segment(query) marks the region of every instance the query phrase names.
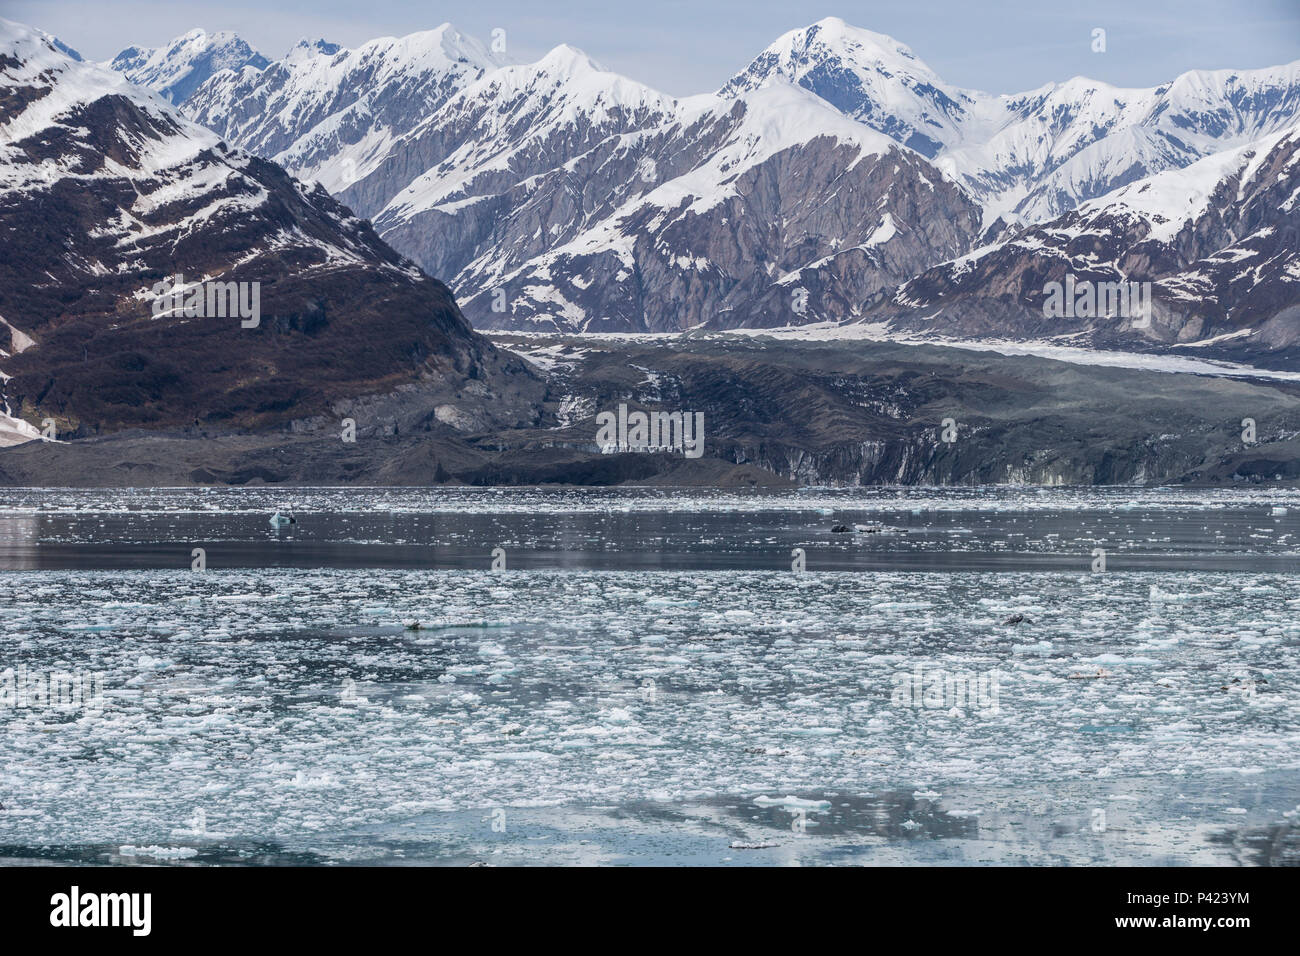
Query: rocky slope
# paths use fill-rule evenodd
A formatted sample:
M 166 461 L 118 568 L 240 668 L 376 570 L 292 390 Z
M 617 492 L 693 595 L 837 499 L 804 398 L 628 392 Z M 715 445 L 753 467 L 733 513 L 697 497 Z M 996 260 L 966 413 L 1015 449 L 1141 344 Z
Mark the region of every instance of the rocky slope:
M 1080 346 L 1150 350 L 1223 358 L 1289 368 L 1300 366 L 1300 126 L 1262 140 L 1132 184 L 1047 223 L 1014 231 L 1012 237 L 933 268 L 904 284 L 873 316 L 894 323 L 893 327 L 963 338 L 1053 339 Z M 1100 309 L 1096 315 L 1044 315 L 1049 283 L 1064 283 L 1068 277 L 1081 289 L 1085 283 L 1150 282 L 1150 316 Z
M 734 487 L 885 484 L 1254 484 L 1291 488 L 1300 483 L 1300 384 L 1293 380 L 1262 381 L 1073 365 L 1044 359 L 938 347 L 856 342 L 798 343 L 765 336 L 707 333 L 684 338 L 634 339 L 588 336 L 497 336 L 548 372 L 550 388 L 541 420 L 533 427 L 491 428 L 454 439 L 428 430 L 369 435 L 342 446 L 332 421 L 252 435 L 125 432 L 66 444 L 30 443 L 0 451 L 0 483 L 11 485 L 342 484 L 596 485 L 639 484 Z M 702 413 L 702 457 L 646 453 L 600 454 L 596 414 L 622 404 L 634 410 Z M 1257 419 L 1257 442 L 1243 443 L 1241 420 Z M 944 440 L 946 418 L 956 424 L 951 443 Z
M 62 439 L 138 426 L 252 428 L 353 411 L 360 431 L 413 427 L 461 430 L 491 423 L 534 419 L 538 381 L 518 360 L 502 355 L 468 327 L 446 287 L 424 275 L 317 185 L 297 182 L 275 165 L 230 147 L 118 73 L 68 58 L 44 33 L 0 20 L 0 231 L 8 251 L 0 260 L 0 395 L 11 415 L 33 425 L 52 418 Z M 201 280 L 258 284 L 261 316 L 249 326 L 239 317 L 198 317 L 159 307 L 159 283 L 179 273 L 188 285 Z M 386 404 L 383 414 L 367 418 L 364 411 Z
M 853 341 L 795 342 L 776 337 L 710 333 L 689 338 L 630 341 L 560 336 L 496 337 L 549 369 L 558 418 L 548 431 L 515 432 L 540 447 L 590 448 L 597 430 L 595 415 L 626 401 L 632 409 L 703 412 L 705 457 L 736 467 L 751 467 L 800 484 L 1065 484 L 1295 482 L 1300 479 L 1300 380 L 1253 381 L 1068 364 L 1052 360 L 941 347 Z M 680 455 L 633 453 L 601 457 L 651 463 L 660 481 L 689 483 L 691 464 Z M 1243 444 L 1241 420 L 1256 419 L 1257 442 Z M 952 442 L 944 441 L 946 418 L 956 423 Z M 531 460 L 519 454 L 520 470 Z
M 458 96 L 394 158 L 425 149 L 417 166 L 451 146 L 455 151 L 373 215 L 378 229 L 440 274 L 452 275 L 466 313 L 481 328 L 560 328 L 587 331 L 675 331 L 702 326 L 782 325 L 842 315 L 940 256 L 966 249 L 977 233 L 979 210 L 922 158 L 844 117 L 798 87 L 778 81 L 731 101 L 710 97 L 681 106 L 629 85 L 612 102 L 604 97 L 610 83 L 588 59 L 574 55 L 544 59 L 540 68 L 518 68 L 518 96 L 503 97 L 498 73 Z M 519 133 L 500 133 L 489 140 L 483 127 L 495 122 L 497 102 L 521 124 Z M 588 102 L 550 94 L 554 85 L 598 91 Z M 343 194 L 364 209 L 366 181 Z M 573 135 L 603 120 L 600 135 Z M 466 163 L 467 142 L 479 149 L 476 163 Z

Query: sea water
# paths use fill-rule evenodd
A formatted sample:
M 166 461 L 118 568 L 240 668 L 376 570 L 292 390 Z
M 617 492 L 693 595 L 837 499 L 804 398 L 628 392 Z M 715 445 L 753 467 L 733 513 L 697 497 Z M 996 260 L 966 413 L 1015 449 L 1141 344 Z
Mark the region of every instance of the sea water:
M 1300 493 L 1250 491 L 967 489 L 805 491 L 755 496 L 715 492 L 291 489 L 0 491 L 0 859 L 107 862 L 394 863 L 1293 863 L 1300 860 L 1300 548 Z M 871 536 L 829 530 L 872 520 L 895 530 Z M 266 518 L 279 509 L 298 523 L 273 530 Z M 62 692 L 68 674 L 98 694 Z

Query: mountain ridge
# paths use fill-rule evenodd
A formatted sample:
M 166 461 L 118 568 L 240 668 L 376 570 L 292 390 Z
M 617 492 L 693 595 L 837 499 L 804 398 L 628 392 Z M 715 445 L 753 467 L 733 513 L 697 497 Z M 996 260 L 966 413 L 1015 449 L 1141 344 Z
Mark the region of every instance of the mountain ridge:
M 780 36 L 715 92 L 680 99 L 605 70 L 583 52 L 562 44 L 532 64 L 506 64 L 475 56 L 418 82 L 439 91 L 391 122 L 335 110 L 329 123 L 307 110 L 294 127 L 253 92 L 279 74 L 300 77 L 298 95 L 367 104 L 414 103 L 402 84 L 375 72 L 325 76 L 311 55 L 211 77 L 184 109 L 229 139 L 323 182 L 361 215 L 372 219 L 382 237 L 453 287 L 467 317 L 479 328 L 570 331 L 668 331 L 702 327 L 782 327 L 824 322 L 883 322 L 913 331 L 929 328 L 898 291 L 963 256 L 1051 223 L 1137 183 L 1272 136 L 1300 117 L 1300 62 L 1251 70 L 1188 71 L 1157 87 L 1125 89 L 1079 76 L 1006 96 L 949 85 L 905 44 L 830 16 Z M 833 146 L 845 120 L 897 144 L 898 198 L 862 185 L 861 153 Z M 747 123 L 755 142 L 782 146 L 749 163 L 735 138 Z M 402 41 L 430 52 L 455 31 L 446 26 Z M 1161 340 L 1091 337 L 1114 346 L 1158 349 Z M 269 140 L 240 124 L 245 114 L 283 134 Z M 792 136 L 788 117 L 755 115 L 794 109 L 810 120 Z M 797 87 L 818 102 L 771 95 L 783 87 Z M 959 316 L 945 333 L 958 333 L 972 321 Z M 713 218 L 719 195 L 735 201 Z M 853 188 L 837 189 L 836 168 Z
M 158 95 L 109 70 L 66 57 L 46 33 L 0 20 L 0 233 L 23 238 L 0 263 L 0 392 L 9 422 L 53 420 L 62 439 L 137 427 L 267 428 L 389 400 L 384 426 L 361 418 L 359 430 L 403 425 L 465 431 L 485 421 L 532 417 L 531 404 L 510 396 L 541 387 L 521 361 L 500 353 L 467 325 L 447 288 L 381 242 L 368 222 L 357 218 L 316 183 L 297 182 L 275 164 L 228 146 L 210 131 L 188 120 Z M 160 287 L 174 281 L 259 291 L 260 312 L 246 322 L 223 309 L 212 315 L 157 308 Z

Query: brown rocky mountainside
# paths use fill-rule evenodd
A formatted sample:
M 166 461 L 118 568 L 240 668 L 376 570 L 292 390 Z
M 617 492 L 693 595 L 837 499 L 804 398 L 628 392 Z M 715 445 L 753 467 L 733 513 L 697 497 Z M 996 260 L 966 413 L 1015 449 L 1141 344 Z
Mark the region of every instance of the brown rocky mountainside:
M 60 437 L 77 437 L 131 427 L 260 427 L 307 417 L 336 414 L 341 403 L 399 392 L 404 397 L 393 417 L 411 427 L 454 427 L 531 421 L 541 384 L 520 360 L 503 354 L 469 328 L 447 288 L 387 247 L 372 229 L 316 185 L 297 182 L 276 165 L 230 148 L 158 99 L 107 70 L 68 58 L 44 34 L 6 22 L 0 41 L 0 225 L 7 253 L 0 260 L 0 389 L 12 414 L 31 423 L 54 418 Z M 258 316 L 186 315 L 158 305 L 159 284 L 179 274 L 186 282 L 242 283 L 246 307 L 257 290 Z

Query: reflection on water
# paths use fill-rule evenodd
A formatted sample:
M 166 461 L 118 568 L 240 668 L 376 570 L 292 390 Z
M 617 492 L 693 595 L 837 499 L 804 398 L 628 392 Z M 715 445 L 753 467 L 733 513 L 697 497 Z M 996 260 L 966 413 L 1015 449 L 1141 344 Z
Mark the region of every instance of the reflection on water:
M 807 508 L 797 496 L 758 498 L 748 508 L 688 510 L 675 509 L 559 511 L 539 500 L 531 513 L 496 495 L 465 512 L 295 510 L 296 525 L 272 528 L 268 512 L 135 510 L 5 513 L 0 500 L 0 569 L 189 568 L 193 547 L 205 548 L 210 568 L 485 568 L 495 547 L 505 549 L 509 569 L 663 570 L 787 569 L 794 549 L 804 549 L 809 571 L 930 570 L 1005 571 L 1090 569 L 1098 549 L 1105 550 L 1108 570 L 1300 571 L 1300 509 L 1221 503 L 1201 511 L 1145 505 L 1129 491 L 1123 509 L 1103 498 L 1059 510 L 1047 509 L 1038 495 L 1007 498 L 995 510 L 961 499 L 928 509 L 897 507 L 897 502 L 841 498 L 834 507 Z M 892 529 L 884 533 L 835 533 L 831 529 L 879 522 Z
M 1067 806 L 1026 806 L 995 791 L 982 792 L 979 809 L 956 809 L 954 799 L 931 791 L 884 790 L 862 795 L 825 791 L 797 798 L 818 808 L 760 805 L 751 797 L 719 798 L 704 802 L 634 802 L 619 806 L 499 807 L 415 814 L 397 824 L 379 824 L 270 841 L 215 833 L 192 833 L 165 846 L 0 844 L 0 865 L 43 863 L 194 866 L 199 865 L 666 865 L 1003 865 L 1300 866 L 1300 824 L 1262 805 L 1246 811 L 1256 818 L 1278 817 L 1275 823 L 1212 826 L 1186 814 L 1167 820 L 1154 820 L 1171 800 L 1187 811 L 1195 803 L 1152 781 L 1129 781 L 1085 794 L 1066 792 Z M 1133 806 L 1122 805 L 1126 788 Z
M 39 559 L 39 529 L 40 519 L 33 515 L 0 514 L 0 570 L 23 570 L 37 567 Z

